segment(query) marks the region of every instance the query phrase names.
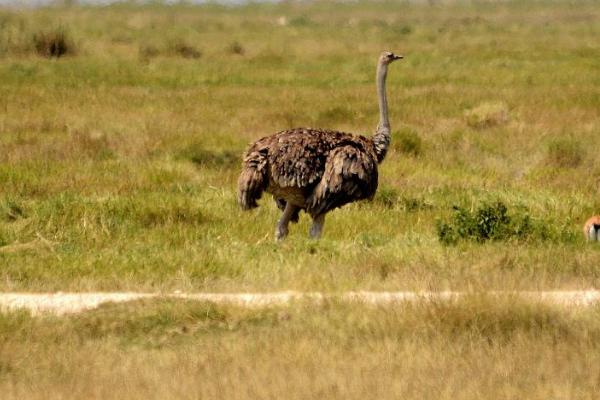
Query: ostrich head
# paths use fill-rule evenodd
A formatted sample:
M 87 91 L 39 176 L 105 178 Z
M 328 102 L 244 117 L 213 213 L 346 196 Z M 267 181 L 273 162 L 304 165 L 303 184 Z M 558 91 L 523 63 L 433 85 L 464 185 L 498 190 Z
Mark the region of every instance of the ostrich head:
M 384 52 L 380 55 L 379 62 L 386 65 L 403 58 L 403 56 L 401 55 L 397 55 L 391 52 L 387 51 L 385 52 Z

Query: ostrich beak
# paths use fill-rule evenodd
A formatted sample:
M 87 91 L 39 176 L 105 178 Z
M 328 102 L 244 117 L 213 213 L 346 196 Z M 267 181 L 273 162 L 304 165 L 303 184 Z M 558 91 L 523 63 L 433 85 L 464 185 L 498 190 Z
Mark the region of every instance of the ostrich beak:
M 398 55 L 394 54 L 393 57 L 393 59 L 394 61 L 399 59 L 403 59 L 403 55 Z

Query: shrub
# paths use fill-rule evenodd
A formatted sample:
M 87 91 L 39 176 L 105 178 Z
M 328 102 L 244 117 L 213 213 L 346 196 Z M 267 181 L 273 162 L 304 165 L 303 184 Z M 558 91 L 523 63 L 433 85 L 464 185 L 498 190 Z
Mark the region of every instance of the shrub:
M 74 51 L 73 45 L 69 39 L 65 31 L 61 29 L 47 32 L 39 32 L 33 35 L 33 44 L 36 52 L 41 56 L 51 58 L 53 57 L 58 58 L 65 55 L 73 53 Z
M 520 240 L 535 239 L 546 240 L 550 239 L 559 240 L 572 239 L 572 233 L 552 226 L 548 221 L 534 221 L 529 215 L 527 211 L 519 211 L 509 214 L 507 206 L 503 202 L 498 201 L 491 204 L 484 203 L 476 211 L 470 211 L 464 208 L 455 206 L 451 222 L 437 221 L 436 227 L 439 240 L 445 244 L 454 244 L 462 239 L 480 242 L 492 240 L 504 240 L 515 239 Z
M 486 102 L 474 108 L 465 112 L 465 118 L 467 125 L 473 128 L 481 129 L 504 124 L 509 121 L 509 114 L 507 105 L 499 102 Z
M 573 138 L 559 138 L 549 143 L 547 150 L 546 162 L 548 165 L 560 168 L 573 168 L 579 166 L 582 162 L 585 156 L 585 152 L 580 143 Z
M 230 53 L 238 55 L 242 55 L 245 53 L 245 49 L 244 48 L 239 42 L 235 41 L 229 45 L 228 49 Z
M 172 49 L 174 53 L 184 58 L 192 59 L 196 59 L 201 57 L 202 53 L 194 47 L 184 42 L 177 42 L 172 45 Z

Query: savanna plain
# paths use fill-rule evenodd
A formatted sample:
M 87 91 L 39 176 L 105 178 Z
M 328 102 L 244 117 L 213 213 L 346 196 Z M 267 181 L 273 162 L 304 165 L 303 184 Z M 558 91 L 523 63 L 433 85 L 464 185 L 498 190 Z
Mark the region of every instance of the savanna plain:
M 0 291 L 232 291 L 464 290 L 469 292 L 598 288 L 600 284 L 600 247 L 584 242 L 581 224 L 600 209 L 600 40 L 600 5 L 596 2 L 544 2 L 354 3 L 316 2 L 219 6 L 117 4 L 103 7 L 69 5 L 29 9 L 0 9 Z M 104 306 L 97 310 L 64 317 L 32 316 L 25 312 L 0 313 L 0 391 L 2 399 L 127 398 L 500 398 L 599 398 L 600 389 L 600 308 L 567 309 L 475 294 L 456 302 L 375 307 L 334 301 L 258 309 L 170 300 Z M 242 213 L 236 203 L 235 187 L 243 151 L 251 141 L 283 129 L 300 126 L 329 128 L 369 135 L 374 131 L 378 115 L 374 81 L 376 57 L 386 49 L 406 56 L 389 68 L 388 97 L 393 134 L 389 154 L 380 168 L 379 190 L 373 201 L 353 204 L 328 214 L 322 240 L 308 239 L 309 218 L 304 215 L 283 243 L 274 243 L 274 227 L 280 212 L 266 195 L 257 210 Z

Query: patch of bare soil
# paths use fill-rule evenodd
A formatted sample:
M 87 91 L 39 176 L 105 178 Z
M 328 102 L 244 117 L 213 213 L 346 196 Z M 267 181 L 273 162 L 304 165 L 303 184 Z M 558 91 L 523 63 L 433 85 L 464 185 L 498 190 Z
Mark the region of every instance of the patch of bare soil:
M 12 310 L 25 309 L 36 315 L 47 313 L 58 315 L 80 312 L 97 308 L 102 304 L 112 302 L 125 302 L 148 298 L 177 298 L 211 302 L 219 304 L 230 304 L 248 307 L 260 307 L 290 304 L 297 300 L 320 302 L 329 299 L 378 305 L 390 305 L 406 302 L 416 302 L 423 301 L 428 302 L 453 301 L 475 293 L 459 292 L 369 292 L 365 291 L 349 292 L 338 294 L 330 294 L 314 292 L 290 292 L 258 293 L 166 293 L 106 292 L 78 293 L 0 293 L 0 310 Z M 600 291 L 594 290 L 585 291 L 556 291 L 488 292 L 487 295 L 496 296 L 514 296 L 522 300 L 545 303 L 561 306 L 571 306 L 578 307 L 596 304 L 600 301 Z

